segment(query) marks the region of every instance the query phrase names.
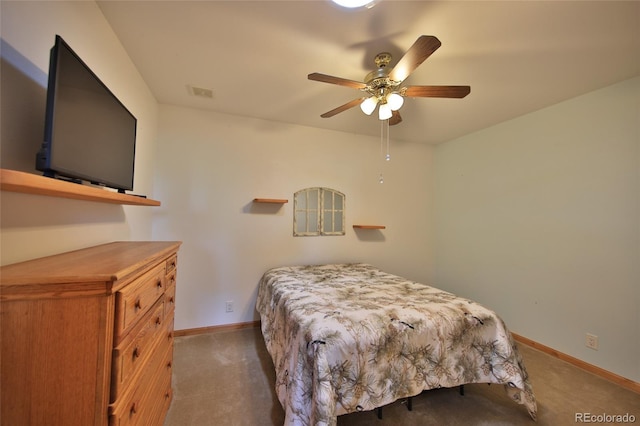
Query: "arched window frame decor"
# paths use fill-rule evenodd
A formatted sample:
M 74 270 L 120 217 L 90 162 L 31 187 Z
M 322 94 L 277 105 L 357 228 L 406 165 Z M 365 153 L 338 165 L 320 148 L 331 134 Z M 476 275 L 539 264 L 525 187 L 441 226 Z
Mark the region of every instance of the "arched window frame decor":
M 293 236 L 318 236 L 345 235 L 345 195 L 339 191 L 333 189 L 320 187 L 312 187 L 297 191 L 294 195 L 294 203 Z

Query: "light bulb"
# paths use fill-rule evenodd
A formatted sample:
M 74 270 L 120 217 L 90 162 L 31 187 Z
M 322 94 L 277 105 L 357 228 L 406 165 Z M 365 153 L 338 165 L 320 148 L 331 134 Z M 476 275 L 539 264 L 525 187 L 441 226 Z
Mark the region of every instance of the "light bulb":
M 372 113 L 375 109 L 378 102 L 378 98 L 373 96 L 364 100 L 360 105 L 361 110 L 367 115 L 371 115 Z
M 389 106 L 392 111 L 396 111 L 400 109 L 402 106 L 404 102 L 404 98 L 399 94 L 395 92 L 389 94 L 386 99 Z
M 387 103 L 385 103 L 380 105 L 379 110 L 379 119 L 382 120 L 386 120 L 392 117 L 392 111 L 390 107 Z

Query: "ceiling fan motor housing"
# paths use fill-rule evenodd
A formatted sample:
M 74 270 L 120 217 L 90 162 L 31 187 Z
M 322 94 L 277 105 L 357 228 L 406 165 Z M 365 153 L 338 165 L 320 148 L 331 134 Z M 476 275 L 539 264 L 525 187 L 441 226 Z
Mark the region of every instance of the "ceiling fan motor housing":
M 388 73 L 386 68 L 390 64 L 392 57 L 391 53 L 385 52 L 377 54 L 374 60 L 376 65 L 378 68 L 376 70 L 369 73 L 365 76 L 364 81 L 367 86 L 364 90 L 372 95 L 384 96 L 385 93 L 392 90 L 400 84 L 400 82 L 394 82 L 389 79 Z

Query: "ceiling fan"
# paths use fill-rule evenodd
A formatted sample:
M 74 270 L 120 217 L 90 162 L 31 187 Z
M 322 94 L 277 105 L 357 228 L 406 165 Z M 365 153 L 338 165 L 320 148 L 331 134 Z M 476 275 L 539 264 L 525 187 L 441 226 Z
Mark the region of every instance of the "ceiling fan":
M 421 97 L 462 98 L 470 93 L 470 86 L 409 86 L 401 87 L 403 81 L 436 50 L 440 47 L 441 43 L 435 36 L 421 35 L 398 62 L 392 70 L 386 70 L 392 59 L 391 54 L 386 52 L 380 53 L 374 59 L 377 69 L 366 75 L 363 82 L 351 80 L 319 73 L 314 73 L 307 75 L 310 80 L 340 85 L 360 90 L 367 95 L 353 100 L 321 115 L 325 119 L 359 105 L 365 114 L 370 115 L 378 107 L 380 120 L 389 120 L 389 125 L 395 125 L 402 121 L 399 110 L 404 101 L 404 97 Z

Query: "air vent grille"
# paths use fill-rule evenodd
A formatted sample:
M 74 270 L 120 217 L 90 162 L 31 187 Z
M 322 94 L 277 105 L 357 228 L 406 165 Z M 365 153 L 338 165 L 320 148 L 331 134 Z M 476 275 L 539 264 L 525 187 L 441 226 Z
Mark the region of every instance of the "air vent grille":
M 211 89 L 193 86 L 189 85 L 188 87 L 190 95 L 206 98 L 213 99 L 214 95 L 213 90 Z

